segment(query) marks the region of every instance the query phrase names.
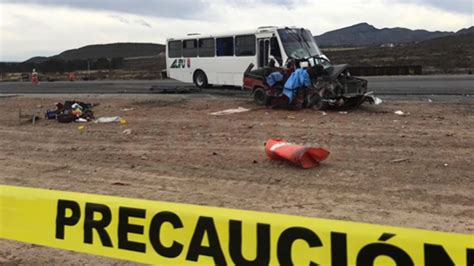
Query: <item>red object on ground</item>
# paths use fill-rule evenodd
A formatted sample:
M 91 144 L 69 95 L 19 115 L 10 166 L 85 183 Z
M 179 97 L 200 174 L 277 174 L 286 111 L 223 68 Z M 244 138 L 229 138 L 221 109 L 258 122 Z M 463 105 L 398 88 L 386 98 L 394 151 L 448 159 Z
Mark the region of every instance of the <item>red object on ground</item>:
M 290 143 L 283 139 L 269 139 L 265 145 L 265 151 L 268 157 L 273 160 L 283 160 L 292 162 L 294 164 L 303 168 L 311 168 L 319 165 L 319 163 L 327 158 L 330 152 L 322 148 L 308 147 L 303 146 Z

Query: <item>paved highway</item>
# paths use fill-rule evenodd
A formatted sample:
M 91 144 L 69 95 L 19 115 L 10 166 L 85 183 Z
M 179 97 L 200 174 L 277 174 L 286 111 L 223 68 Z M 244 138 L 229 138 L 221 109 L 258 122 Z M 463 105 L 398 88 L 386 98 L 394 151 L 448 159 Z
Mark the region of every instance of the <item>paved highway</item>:
M 400 76 L 386 77 L 388 76 L 380 77 L 365 77 L 369 82 L 369 88 L 380 95 L 474 95 L 474 75 L 436 75 L 434 76 Z
M 170 80 L 134 80 L 130 81 L 87 81 L 65 82 L 41 82 L 39 86 L 35 86 L 29 82 L 0 82 L 0 94 L 106 94 L 113 94 L 130 93 L 134 94 L 151 93 L 157 92 L 149 89 L 153 86 L 160 88 L 170 88 L 192 86 L 194 85 Z M 402 76 L 366 77 L 369 81 L 369 89 L 374 91 L 378 95 L 474 95 L 474 75 L 437 75 L 435 76 Z M 222 91 L 222 88 L 214 88 L 203 91 L 206 93 L 217 93 Z M 229 90 L 234 93 L 239 93 L 241 92 L 237 88 Z

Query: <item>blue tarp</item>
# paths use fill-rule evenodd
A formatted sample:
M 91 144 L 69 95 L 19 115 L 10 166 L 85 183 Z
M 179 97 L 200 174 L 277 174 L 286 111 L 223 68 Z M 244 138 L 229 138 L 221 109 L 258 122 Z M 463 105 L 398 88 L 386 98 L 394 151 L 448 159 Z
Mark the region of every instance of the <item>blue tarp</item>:
M 289 102 L 290 104 L 293 100 L 295 96 L 296 92 L 297 89 L 303 87 L 310 87 L 312 84 L 310 77 L 306 69 L 300 68 L 294 71 L 290 76 L 286 82 L 284 86 L 283 94 L 287 96 L 289 98 Z
M 271 87 L 276 83 L 282 80 L 283 79 L 283 75 L 278 71 L 272 73 L 266 77 L 266 83 Z

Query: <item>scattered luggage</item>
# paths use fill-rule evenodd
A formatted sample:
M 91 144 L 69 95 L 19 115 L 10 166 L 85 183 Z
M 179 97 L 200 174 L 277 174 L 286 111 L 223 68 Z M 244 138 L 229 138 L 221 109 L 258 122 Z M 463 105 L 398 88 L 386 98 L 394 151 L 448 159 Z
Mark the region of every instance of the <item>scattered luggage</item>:
M 63 123 L 91 121 L 95 119 L 92 109 L 94 105 L 89 103 L 85 103 L 78 101 L 72 100 L 74 101 L 66 101 L 63 103 L 55 103 L 55 109 L 48 109 L 45 114 L 45 118 L 51 120 L 56 119 L 58 122 Z

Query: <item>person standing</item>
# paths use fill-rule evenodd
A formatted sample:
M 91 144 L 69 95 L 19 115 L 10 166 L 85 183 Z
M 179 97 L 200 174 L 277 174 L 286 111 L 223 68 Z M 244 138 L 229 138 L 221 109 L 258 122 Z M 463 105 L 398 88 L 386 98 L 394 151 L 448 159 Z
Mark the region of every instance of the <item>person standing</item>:
M 34 85 L 38 85 L 39 84 L 39 80 L 38 73 L 37 74 L 36 69 L 33 69 L 31 77 L 31 80 Z

